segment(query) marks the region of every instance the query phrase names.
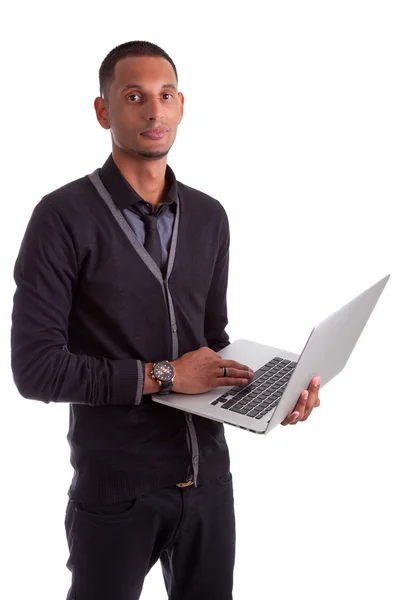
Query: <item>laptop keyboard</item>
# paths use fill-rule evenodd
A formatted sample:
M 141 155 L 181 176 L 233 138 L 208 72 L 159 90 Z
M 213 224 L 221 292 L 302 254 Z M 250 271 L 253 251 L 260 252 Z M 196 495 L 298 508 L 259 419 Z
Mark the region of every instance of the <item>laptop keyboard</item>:
M 220 405 L 220 408 L 235 412 L 252 418 L 261 419 L 267 412 L 276 407 L 285 389 L 297 363 L 280 357 L 276 357 L 270 361 L 254 373 L 254 377 L 247 386 L 236 386 L 230 389 L 222 396 L 212 402 L 212 405 Z

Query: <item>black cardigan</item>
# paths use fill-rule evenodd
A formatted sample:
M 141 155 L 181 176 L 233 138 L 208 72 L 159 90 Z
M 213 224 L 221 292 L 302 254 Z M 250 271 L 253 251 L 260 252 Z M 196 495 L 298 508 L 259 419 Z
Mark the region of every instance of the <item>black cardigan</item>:
M 229 252 L 229 227 L 226 212 L 217 200 L 177 181 L 179 201 L 167 275 L 164 281 L 142 247 L 135 245 L 134 236 L 119 210 L 101 183 L 97 170 L 92 174 L 69 183 L 45 196 L 36 206 L 28 225 L 15 266 L 16 288 L 12 318 L 11 351 L 14 380 L 21 396 L 46 402 L 70 402 L 69 439 L 74 476 L 68 495 L 75 501 L 108 502 L 128 499 L 187 479 L 193 465 L 193 445 L 199 444 L 197 484 L 205 483 L 229 470 L 229 456 L 222 424 L 190 414 L 191 436 L 188 431 L 188 414 L 153 402 L 149 396 L 142 397 L 145 361 L 173 360 L 206 344 L 216 351 L 228 345 L 226 299 Z

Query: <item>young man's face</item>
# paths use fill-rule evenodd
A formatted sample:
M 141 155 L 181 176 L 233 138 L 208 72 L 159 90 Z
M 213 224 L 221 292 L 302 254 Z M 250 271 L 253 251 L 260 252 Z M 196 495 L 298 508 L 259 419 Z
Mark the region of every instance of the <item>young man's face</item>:
M 161 57 L 129 57 L 119 60 L 115 67 L 113 80 L 109 86 L 105 103 L 100 99 L 96 99 L 96 111 L 98 120 L 103 127 L 110 128 L 114 144 L 124 152 L 145 159 L 158 159 L 167 155 L 175 140 L 178 126 L 182 120 L 184 99 L 182 94 L 177 92 L 177 82 L 172 65 L 165 59 Z M 159 139 L 154 139 L 141 135 L 144 131 L 153 128 L 166 128 L 166 133 Z

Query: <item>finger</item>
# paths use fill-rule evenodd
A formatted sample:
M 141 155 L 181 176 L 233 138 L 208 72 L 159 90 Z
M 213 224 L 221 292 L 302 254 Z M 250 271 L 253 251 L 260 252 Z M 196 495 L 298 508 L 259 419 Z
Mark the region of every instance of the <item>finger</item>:
M 307 407 L 308 402 L 311 395 L 308 390 L 304 390 L 301 395 L 295 407 L 293 412 L 280 424 L 284 425 L 291 424 L 295 424 L 299 421 L 302 421 L 307 419 L 314 405 Z
M 314 408 L 318 399 L 318 397 L 320 386 L 321 379 L 320 376 L 316 376 L 318 377 L 313 377 L 308 387 L 309 395 L 307 410 L 309 407 Z
M 253 378 L 254 375 L 253 372 L 247 369 L 239 369 L 231 367 L 225 367 L 226 369 L 226 377 L 234 378 L 249 379 Z M 218 367 L 218 370 L 216 374 L 218 378 L 220 375 L 221 377 L 222 371 L 221 367 Z
M 235 368 L 241 370 L 249 371 L 254 372 L 251 368 L 246 365 L 245 365 L 233 360 L 223 360 L 221 365 L 219 366 L 225 367 L 223 366 L 230 368 Z
M 301 395 L 292 413 L 286 417 L 282 424 L 295 424 L 299 421 L 302 420 L 305 412 L 305 408 L 309 395 L 308 390 L 304 390 Z
M 308 390 L 304 390 L 300 396 L 300 397 L 294 409 L 295 412 L 296 410 L 299 414 L 298 420 L 302 420 L 306 410 L 307 403 L 309 399 L 310 394 L 309 394 Z
M 302 415 L 300 420 L 302 421 L 306 421 L 310 415 L 315 406 L 316 405 L 309 401 L 308 401 L 305 407 L 305 409 L 303 415 Z
M 244 378 L 220 377 L 217 377 L 215 380 L 215 387 L 220 386 L 225 386 L 229 387 L 234 386 L 244 386 L 248 384 L 250 379 Z
M 315 393 L 316 391 L 317 395 L 320 387 L 321 379 L 320 375 L 315 377 L 313 377 L 309 385 L 308 389 L 310 393 Z
M 320 406 L 320 399 L 317 397 L 314 404 L 313 405 L 308 402 L 302 419 L 300 420 L 304 421 L 308 419 L 313 409 L 319 406 Z
M 313 409 L 314 408 L 311 408 L 306 411 L 305 412 L 302 418 L 298 420 L 301 420 L 302 422 L 306 421 L 309 417 Z
M 314 409 L 320 405 L 320 402 L 318 398 L 316 405 L 315 403 L 315 405 L 311 407 L 306 410 L 302 419 L 302 421 L 304 421 L 308 419 L 311 413 Z
M 312 378 L 311 382 L 310 382 L 308 390 L 309 394 L 307 401 L 304 407 L 304 410 L 299 420 L 303 421 L 307 420 L 311 413 L 314 407 L 317 405 L 319 389 L 321 380 L 320 375 Z
M 295 411 L 286 417 L 284 421 L 280 424 L 283 425 L 293 424 L 297 423 L 299 416 L 299 412 Z

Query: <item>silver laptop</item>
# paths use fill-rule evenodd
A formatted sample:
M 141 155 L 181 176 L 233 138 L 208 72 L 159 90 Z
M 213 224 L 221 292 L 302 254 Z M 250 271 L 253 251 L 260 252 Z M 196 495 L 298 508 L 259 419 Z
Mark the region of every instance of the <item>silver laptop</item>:
M 235 360 L 252 368 L 255 372 L 254 377 L 247 386 L 218 387 L 209 392 L 193 395 L 171 393 L 166 396 L 152 395 L 154 401 L 163 404 L 207 418 L 236 426 L 255 433 L 266 434 L 283 421 L 293 410 L 303 390 L 307 389 L 313 376 L 321 375 L 321 387 L 326 384 L 344 368 L 390 276 L 388 275 L 372 286 L 314 327 L 304 348 L 300 355 L 246 340 L 240 339 L 234 342 L 218 353 L 222 358 Z

